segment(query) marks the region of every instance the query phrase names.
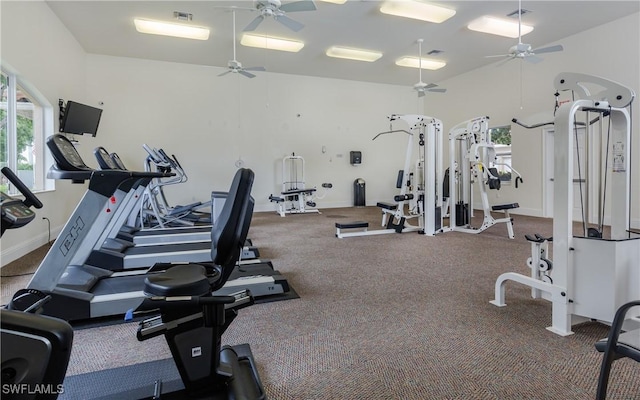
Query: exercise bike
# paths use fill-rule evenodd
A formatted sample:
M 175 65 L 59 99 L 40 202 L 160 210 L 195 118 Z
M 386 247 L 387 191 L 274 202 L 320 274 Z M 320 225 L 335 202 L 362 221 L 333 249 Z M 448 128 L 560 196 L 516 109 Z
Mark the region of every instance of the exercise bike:
M 63 390 L 62 384 L 68 365 L 73 339 L 73 330 L 67 322 L 57 319 L 36 314 L 51 297 L 41 292 L 33 290 L 19 290 L 6 308 L 0 310 L 1 352 L 2 361 L 1 368 L 2 383 L 0 393 L 3 398 L 20 399 L 55 399 Z M 43 205 L 40 201 L 9 168 L 5 167 L 1 172 L 19 191 L 26 199 L 20 200 L 0 191 L 1 209 L 1 235 L 8 229 L 15 229 L 25 226 L 35 218 L 35 213 L 31 208 L 41 209 Z
M 240 169 L 236 173 L 218 221 L 212 229 L 212 263 L 170 265 L 160 273 L 149 275 L 145 281 L 144 291 L 149 298 L 139 307 L 139 311 L 160 310 L 160 315 L 141 322 L 137 336 L 140 341 L 163 334 L 171 351 L 184 388 L 168 393 L 163 392 L 163 382 L 155 381 L 148 399 L 266 399 L 249 346 L 221 346 L 221 335 L 235 318 L 238 309 L 254 304 L 249 292 L 244 290 L 231 296 L 211 296 L 212 292 L 224 285 L 238 260 L 249 229 L 253 208 L 253 200 L 250 194 L 254 176 L 252 170 Z M 0 310 L 2 314 L 2 398 L 21 399 L 56 399 L 64 390 L 63 382 L 72 344 L 73 332 L 68 323 L 54 318 L 12 310 Z M 29 208 L 37 199 L 26 187 L 15 184 L 27 199 L 18 208 L 33 213 Z M 5 199 L 10 197 L 3 194 L 2 212 L 3 233 L 5 229 Z M 126 393 L 115 393 L 113 398 L 132 398 Z M 7 212 L 7 229 L 12 219 Z M 16 296 L 11 304 L 19 302 Z

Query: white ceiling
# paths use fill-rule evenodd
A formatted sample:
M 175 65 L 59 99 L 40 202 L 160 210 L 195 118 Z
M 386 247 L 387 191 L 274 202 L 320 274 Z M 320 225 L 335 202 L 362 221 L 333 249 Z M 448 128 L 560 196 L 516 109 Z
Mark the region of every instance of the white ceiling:
M 444 51 L 436 57 L 447 62 L 447 66 L 437 71 L 424 71 L 423 81 L 436 83 L 498 60 L 484 55 L 504 54 L 517 40 L 469 31 L 465 25 L 481 15 L 503 17 L 518 9 L 518 1 L 436 1 L 432 2 L 456 10 L 455 16 L 441 25 L 387 15 L 378 12 L 382 2 L 369 0 L 349 0 L 346 4 L 338 5 L 315 0 L 317 11 L 288 13 L 287 16 L 305 24 L 302 30 L 295 33 L 272 19 L 264 20 L 255 32 L 304 41 L 305 46 L 298 54 L 238 46 L 237 58 L 245 67 L 263 66 L 272 72 L 404 85 L 412 85 L 418 81 L 417 69 L 395 66 L 395 59 L 407 55 L 418 55 L 416 39 L 424 38 L 423 54 L 435 49 Z M 252 7 L 252 1 L 57 1 L 47 1 L 50 7 L 88 53 L 225 67 L 233 55 L 232 15 L 224 6 Z M 535 27 L 533 32 L 523 37 L 523 42 L 530 44 L 535 48 L 562 43 L 562 38 L 640 11 L 640 1 L 540 1 L 524 0 L 521 8 L 532 11 L 522 16 L 523 22 Z M 212 31 L 208 41 L 199 41 L 136 33 L 133 17 L 173 21 L 173 11 L 193 13 L 193 25 L 209 27 Z M 325 50 L 332 45 L 378 50 L 385 54 L 375 63 L 362 62 L 326 57 Z M 238 42 L 243 29 L 258 13 L 238 9 L 236 18 Z M 592 51 L 597 58 L 597 49 L 591 49 L 586 42 L 582 48 L 564 48 L 565 57 L 577 52 Z M 542 54 L 543 58 L 558 57 L 557 53 Z

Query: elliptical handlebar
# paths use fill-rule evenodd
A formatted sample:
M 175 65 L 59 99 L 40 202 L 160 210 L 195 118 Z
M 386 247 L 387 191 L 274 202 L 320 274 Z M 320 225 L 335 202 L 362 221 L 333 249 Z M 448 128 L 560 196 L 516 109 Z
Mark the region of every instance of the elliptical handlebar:
M 2 174 L 12 183 L 25 198 L 23 204 L 27 207 L 32 207 L 39 209 L 43 207 L 43 205 L 39 199 L 33 193 L 15 174 L 11 169 L 7 167 L 3 167 L 1 170 Z

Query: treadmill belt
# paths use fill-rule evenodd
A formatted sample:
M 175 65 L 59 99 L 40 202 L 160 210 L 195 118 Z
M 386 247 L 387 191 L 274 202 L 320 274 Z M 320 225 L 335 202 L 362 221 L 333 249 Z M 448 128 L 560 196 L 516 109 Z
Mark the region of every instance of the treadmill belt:
M 206 250 L 211 251 L 211 241 L 208 242 L 203 242 L 183 243 L 159 245 L 145 246 L 136 246 L 129 248 L 124 252 L 125 256 L 130 255 L 134 255 L 157 254 L 161 256 L 165 253 L 191 251 Z
M 140 275 L 136 275 L 107 278 L 99 280 L 97 284 L 92 288 L 91 293 L 97 296 L 102 295 L 131 292 L 139 291 L 143 291 L 144 287 L 144 281 L 147 275 L 145 273 Z

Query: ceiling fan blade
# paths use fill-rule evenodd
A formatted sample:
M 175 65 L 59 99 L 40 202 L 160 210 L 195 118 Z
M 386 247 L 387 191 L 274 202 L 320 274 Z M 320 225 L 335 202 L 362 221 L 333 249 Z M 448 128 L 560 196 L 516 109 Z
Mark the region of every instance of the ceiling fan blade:
M 312 11 L 314 11 L 317 9 L 313 0 L 304 0 L 281 5 L 279 8 L 281 11 L 288 12 Z
M 246 27 L 242 30 L 246 32 L 255 30 L 258 26 L 264 19 L 264 16 L 260 15 L 259 15 L 246 26 Z
M 503 66 L 505 64 L 514 59 L 516 58 L 514 57 L 509 55 L 506 59 L 502 61 L 497 63 L 496 66 L 497 67 Z
M 304 24 L 301 23 L 283 15 L 282 15 L 275 17 L 275 19 L 290 29 L 296 32 L 297 32 L 303 28 Z
M 556 46 L 552 46 L 536 49 L 532 50 L 532 52 L 536 54 L 547 53 L 552 52 L 563 51 L 563 46 L 561 45 L 554 45 Z
M 444 93 L 448 90 L 447 89 L 441 88 L 434 88 L 432 89 L 427 89 L 429 92 Z
M 243 70 L 248 71 L 266 71 L 265 67 L 257 66 L 255 67 L 251 67 L 243 68 Z
M 418 92 L 418 97 L 423 97 L 425 96 L 425 92 L 421 90 L 419 91 Z
M 539 63 L 539 62 L 543 61 L 543 59 L 534 55 L 531 55 L 524 57 L 524 60 L 530 63 L 535 64 Z
M 220 76 L 218 77 L 226 75 L 234 71 L 230 70 L 228 70 L 224 72 L 217 75 L 218 76 Z
M 492 55 L 484 56 L 484 58 L 491 58 L 508 57 L 512 57 L 512 54 L 502 54 L 498 55 Z
M 432 83 L 430 83 L 424 86 L 425 89 L 429 89 L 437 87 L 439 85 Z
M 246 77 L 250 78 L 254 78 L 256 75 L 250 73 L 243 69 L 239 70 L 238 69 L 238 73 Z

